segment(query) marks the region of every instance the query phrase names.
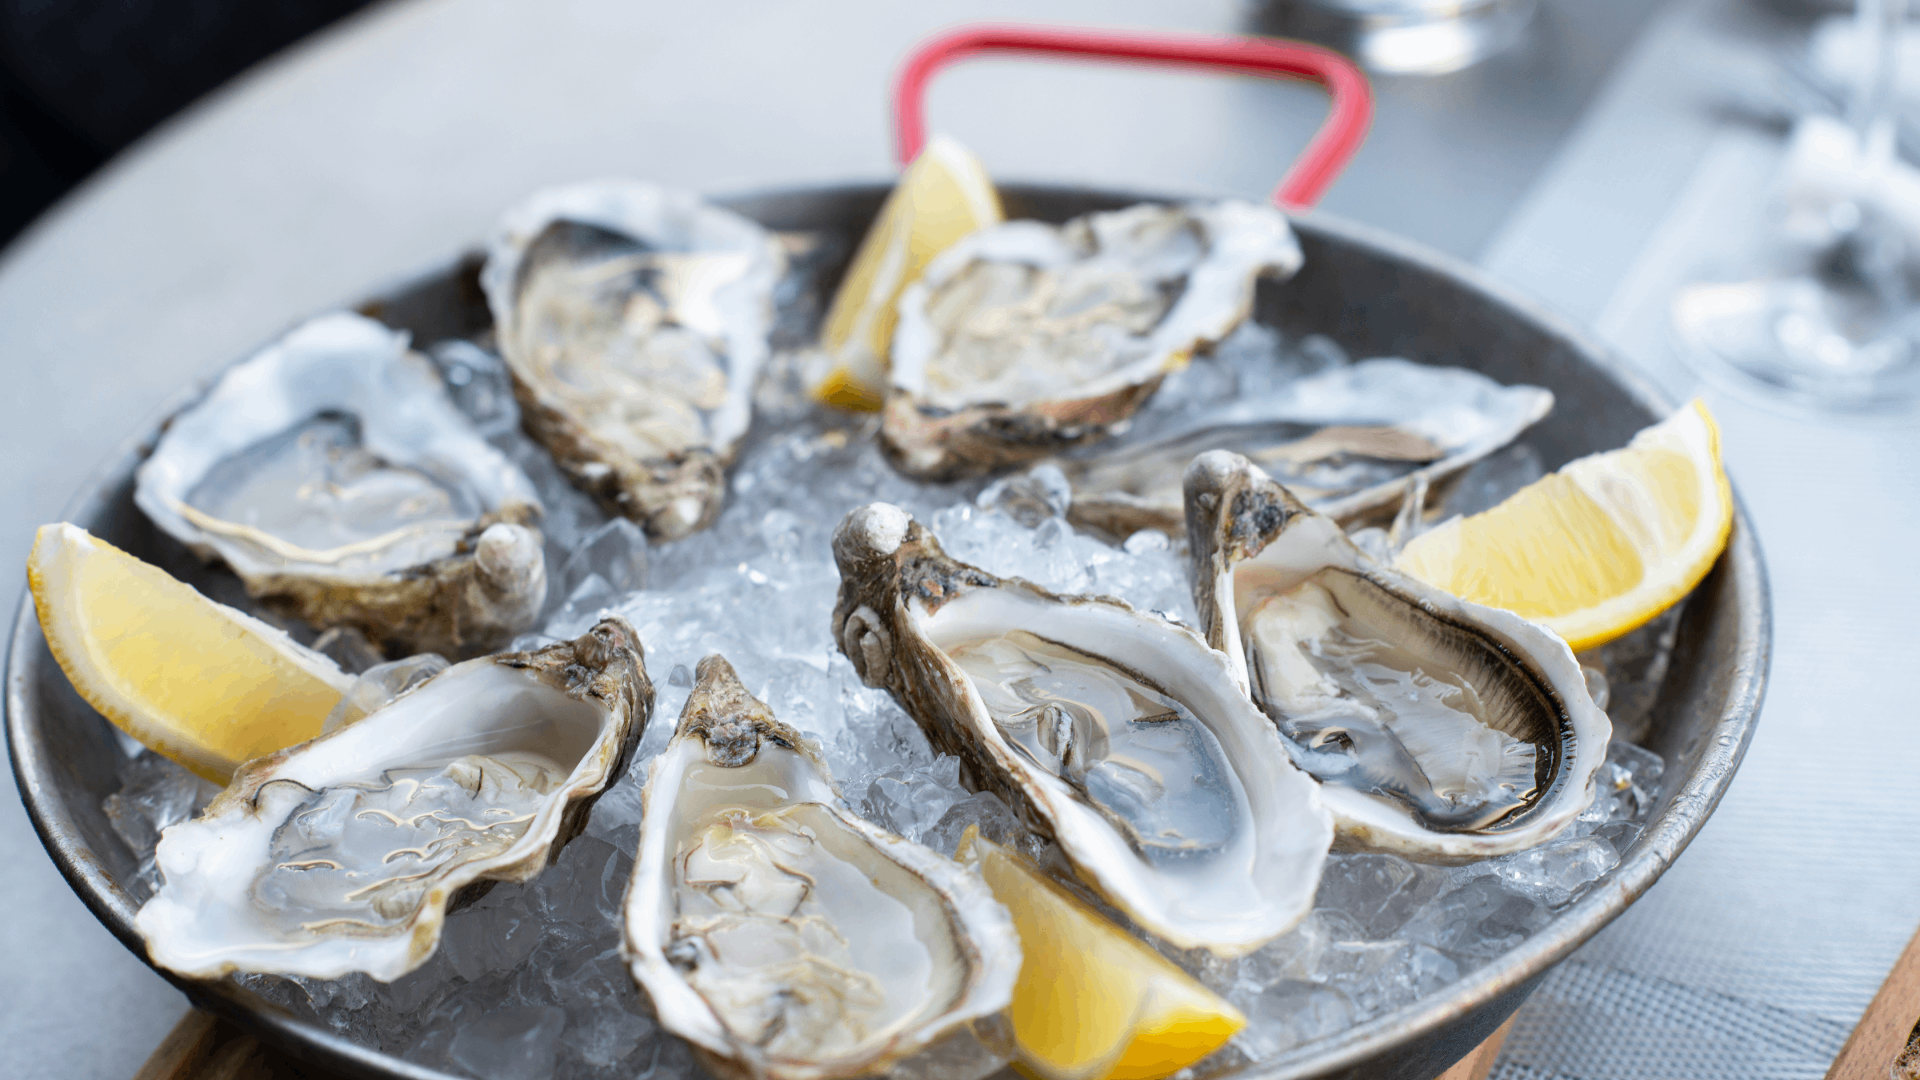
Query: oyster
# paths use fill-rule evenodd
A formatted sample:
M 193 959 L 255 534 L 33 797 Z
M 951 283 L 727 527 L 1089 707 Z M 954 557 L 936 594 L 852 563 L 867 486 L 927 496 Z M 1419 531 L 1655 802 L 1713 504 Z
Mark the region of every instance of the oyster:
M 677 539 L 708 526 L 720 511 L 725 491 L 724 472 L 749 424 L 752 390 L 766 358 L 773 315 L 772 291 L 785 266 L 781 249 L 759 225 L 687 193 L 635 182 L 605 181 L 542 190 L 508 213 L 492 241 L 481 279 L 528 431 L 548 448 L 573 482 L 608 508 L 643 525 L 653 539 Z
M 135 917 L 153 963 L 183 975 L 211 979 L 235 970 L 332 979 L 357 970 L 388 982 L 423 964 L 437 946 L 447 907 L 464 886 L 484 880 L 526 881 L 541 872 L 554 852 L 583 827 L 591 801 L 621 772 L 651 713 L 653 698 L 639 642 L 626 622 L 609 617 L 579 638 L 529 653 L 508 653 L 456 664 L 344 728 L 249 763 L 197 819 L 167 828 L 155 853 L 164 884 Z
M 532 623 L 546 595 L 546 571 L 538 533 L 532 526 L 542 510 L 531 480 L 480 437 L 452 403 L 431 361 L 407 349 L 407 335 L 355 314 L 337 313 L 316 318 L 221 376 L 204 398 L 175 416 L 136 475 L 135 501 L 153 522 L 204 558 L 220 558 L 243 580 L 249 592 L 319 627 L 354 627 L 395 651 L 471 656 L 499 646 Z
M 1291 382 L 1271 398 L 1240 402 L 1144 439 L 1124 438 L 1092 455 L 1057 461 L 1073 489 L 1069 519 L 1123 537 L 1145 527 L 1184 537 L 1182 477 L 1194 457 L 1205 450 L 1226 449 L 1250 458 L 1312 508 L 1346 524 L 1392 511 L 1412 483 L 1442 481 L 1509 443 L 1553 408 L 1553 394 L 1536 386 L 1503 386 L 1471 370 L 1423 365 L 1399 359 L 1371 359 L 1344 366 Z
M 891 385 L 883 410 L 881 443 L 896 467 L 916 477 L 946 481 L 1037 459 L 1104 436 L 1127 420 L 1170 373 L 1229 333 L 1251 313 L 1257 276 L 1290 276 L 1301 263 L 1301 253 L 1283 215 L 1270 208 L 1224 201 L 1170 206 L 1150 204 L 1084 216 L 1059 227 L 1032 221 L 1010 222 L 977 230 L 942 253 L 901 296 L 892 354 Z
M 1549 631 L 1509 612 L 1469 603 L 1380 566 L 1353 544 L 1332 519 L 1312 511 L 1248 460 L 1223 450 L 1198 456 L 1186 473 L 1186 504 L 1196 601 L 1209 642 L 1229 655 L 1236 677 L 1287 740 L 1300 766 L 1320 779 L 1343 845 L 1432 861 L 1463 861 L 1524 849 L 1554 837 L 1590 804 L 1610 735 L 1609 720 L 1590 698 L 1579 666 L 1565 643 Z
M 947 1037 L 972 1038 L 959 1029 L 1008 1005 L 1021 956 L 1009 916 L 977 876 L 926 848 L 887 833 L 847 811 L 816 748 L 746 691 L 725 659 L 712 654 L 698 664 L 698 678 L 668 748 L 649 766 L 639 853 L 625 907 L 625 946 L 635 979 L 647 989 L 661 1024 L 703 1050 L 710 1066 L 723 1074 L 790 1080 L 854 1076 L 883 1069 Z
M 1294 767 L 1269 721 L 1252 708 L 1224 658 L 1189 630 L 1107 598 L 1060 597 L 1018 579 L 1000 579 L 947 557 L 926 529 L 895 506 L 873 504 L 852 511 L 835 532 L 834 549 L 842 580 L 833 623 L 834 638 L 868 685 L 889 689 L 939 750 L 959 756 L 968 786 L 993 791 L 1057 843 L 1083 879 L 1142 928 L 1179 947 L 1239 956 L 1286 931 L 1309 910 L 1333 829 L 1314 782 Z

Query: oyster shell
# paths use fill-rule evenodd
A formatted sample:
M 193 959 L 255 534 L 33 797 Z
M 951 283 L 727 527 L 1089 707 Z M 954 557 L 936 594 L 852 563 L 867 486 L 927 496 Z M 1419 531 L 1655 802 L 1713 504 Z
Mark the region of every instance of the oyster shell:
M 982 881 L 956 863 L 848 813 L 816 748 L 747 692 L 722 656 L 705 657 L 671 743 L 649 768 L 638 859 L 625 905 L 625 948 L 635 979 L 647 989 L 662 1025 L 703 1050 L 710 1066 L 723 1074 L 791 1080 L 854 1076 L 881 1070 L 947 1037 L 972 1038 L 960 1028 L 1006 1007 L 1021 960 L 1010 918 Z
M 1589 698 L 1582 672 L 1566 644 L 1549 631 L 1508 612 L 1469 603 L 1380 566 L 1351 542 L 1332 519 L 1311 510 L 1244 457 L 1213 450 L 1196 458 L 1186 475 L 1186 500 L 1196 602 L 1209 642 L 1229 655 L 1235 676 L 1278 727 L 1302 768 L 1321 779 L 1344 846 L 1440 862 L 1463 861 L 1525 849 L 1554 837 L 1590 804 L 1610 735 L 1609 719 Z
M 1189 463 L 1201 452 L 1220 448 L 1244 455 L 1266 470 L 1308 506 L 1346 524 L 1391 512 L 1413 482 L 1439 483 L 1509 443 L 1553 408 L 1553 394 L 1536 386 L 1505 386 L 1471 370 L 1423 365 L 1400 359 L 1371 359 L 1340 367 L 1289 383 L 1271 398 L 1241 402 L 1143 439 L 1127 436 L 1091 455 L 1057 461 L 1074 492 L 1068 518 L 1122 538 L 1144 527 L 1184 537 L 1182 479 Z
M 583 826 L 592 800 L 621 772 L 651 713 L 653 698 L 639 642 L 626 622 L 609 617 L 579 638 L 529 653 L 507 653 L 455 665 L 344 728 L 249 763 L 198 818 L 166 829 L 155 855 L 164 883 L 135 917 L 154 963 L 186 976 L 211 979 L 237 970 L 330 979 L 356 970 L 388 982 L 423 964 L 437 946 L 447 907 L 462 888 L 480 880 L 528 881 Z
M 747 218 L 708 204 L 693 194 L 630 181 L 603 181 L 542 190 L 508 213 L 491 241 L 481 278 L 528 432 L 545 444 L 573 482 L 608 508 L 643 525 L 654 539 L 675 540 L 712 524 L 726 493 L 724 472 L 749 424 L 753 386 L 766 359 L 773 314 L 772 291 L 784 268 L 784 255 L 770 236 Z
M 136 475 L 135 501 L 153 522 L 205 559 L 220 558 L 242 579 L 250 593 L 318 627 L 352 626 L 395 651 L 470 656 L 500 645 L 533 622 L 546 595 L 546 571 L 538 533 L 532 526 L 542 510 L 532 484 L 521 470 L 481 438 L 452 403 L 431 361 L 407 349 L 407 335 L 355 314 L 338 313 L 315 318 L 220 377 L 204 398 L 175 416 Z
M 994 792 L 1055 841 L 1083 879 L 1142 928 L 1179 947 L 1239 956 L 1288 930 L 1309 910 L 1333 830 L 1315 784 L 1292 764 L 1271 723 L 1251 706 L 1223 656 L 1192 632 L 1108 598 L 1060 597 L 1018 579 L 1001 579 L 946 557 L 931 534 L 896 506 L 874 504 L 853 510 L 836 531 L 833 547 L 843 580 L 832 623 L 835 640 L 868 685 L 889 689 L 939 750 L 959 756 L 968 786 Z
M 1168 374 L 1232 331 L 1251 312 L 1257 276 L 1290 276 L 1301 263 L 1301 253 L 1283 215 L 1270 208 L 1224 201 L 1173 206 L 1147 204 L 1080 217 L 1062 226 L 1019 220 L 977 230 L 942 253 L 902 295 L 892 353 L 891 386 L 883 411 L 881 442 L 895 467 L 918 478 L 949 480 L 1028 462 L 1104 436 L 1133 414 Z

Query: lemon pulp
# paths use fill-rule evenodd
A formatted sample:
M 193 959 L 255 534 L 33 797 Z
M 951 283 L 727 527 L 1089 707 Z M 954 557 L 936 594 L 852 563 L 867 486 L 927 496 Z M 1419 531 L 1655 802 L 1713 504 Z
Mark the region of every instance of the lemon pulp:
M 224 786 L 240 763 L 313 737 L 352 679 L 328 661 L 251 616 L 212 601 L 162 571 L 66 523 L 41 527 L 28 562 L 29 584 L 49 648 L 81 696 L 129 735 L 207 779 Z
M 1008 1011 L 1021 1073 L 1043 1080 L 1161 1080 L 1213 1052 L 1247 1024 L 1244 1016 L 1227 1002 L 1052 881 L 1021 856 L 983 839 L 971 828 L 961 842 L 958 858 L 975 866 L 1012 917 L 1022 945 L 1023 963 Z
M 1479 515 L 1452 520 L 1410 542 L 1395 561 L 1398 570 L 1473 602 L 1505 608 L 1557 631 L 1575 651 L 1596 647 L 1637 628 L 1680 599 L 1706 575 L 1729 539 L 1732 521 L 1732 494 L 1722 465 L 1718 429 L 1704 404 L 1695 400 L 1668 419 L 1637 434 L 1626 448 L 1580 458 Z

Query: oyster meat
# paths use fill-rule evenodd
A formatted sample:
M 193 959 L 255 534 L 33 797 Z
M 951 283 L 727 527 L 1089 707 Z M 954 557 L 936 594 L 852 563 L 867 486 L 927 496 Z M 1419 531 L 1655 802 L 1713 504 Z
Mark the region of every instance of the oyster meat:
M 353 627 L 400 653 L 431 651 L 461 658 L 497 648 L 533 622 L 546 595 L 546 570 L 535 522 L 542 509 L 528 476 L 480 436 L 453 404 L 432 362 L 407 348 L 407 336 L 358 315 L 339 313 L 316 318 L 221 376 L 204 398 L 175 416 L 136 476 L 135 501 L 153 522 L 204 558 L 224 560 L 252 594 L 318 627 Z
M 1289 383 L 1276 395 L 1208 411 L 1202 421 L 1178 425 L 1145 438 L 1123 437 L 1093 453 L 1057 461 L 1073 490 L 1069 519 L 1122 538 L 1144 527 L 1184 536 L 1182 477 L 1194 457 L 1207 450 L 1228 449 L 1255 462 L 1312 508 L 1346 524 L 1391 512 L 1411 483 L 1443 481 L 1509 443 L 1553 408 L 1553 394 L 1536 386 L 1504 386 L 1471 370 L 1430 366 L 1399 359 L 1372 359 L 1346 365 Z
M 1513 613 L 1469 603 L 1382 567 L 1353 544 L 1332 519 L 1311 510 L 1248 460 L 1223 450 L 1198 456 L 1185 475 L 1186 504 L 1196 601 L 1209 642 L 1229 655 L 1236 677 L 1281 732 L 1300 766 L 1321 780 L 1344 847 L 1385 851 L 1427 861 L 1456 862 L 1522 850 L 1554 837 L 1590 804 L 1610 735 L 1610 721 L 1589 697 L 1580 668 L 1563 640 Z
M 547 446 L 572 481 L 609 509 L 642 524 L 653 539 L 675 540 L 712 524 L 726 492 L 724 472 L 749 424 L 752 390 L 767 357 L 774 312 L 772 293 L 786 262 L 778 244 L 754 222 L 683 192 L 630 181 L 603 181 L 542 190 L 508 213 L 493 239 L 481 278 L 527 431 Z
M 507 653 L 454 665 L 342 729 L 249 763 L 198 818 L 166 829 L 155 856 L 164 883 L 135 917 L 153 963 L 189 977 L 214 978 L 236 970 L 329 979 L 357 971 L 388 982 L 423 964 L 437 946 L 447 907 L 463 887 L 482 880 L 529 881 L 584 824 L 592 800 L 621 773 L 652 710 L 653 698 L 639 642 L 626 622 L 609 617 L 579 638 L 529 653 Z
M 846 810 L 817 748 L 748 693 L 724 658 L 713 654 L 698 664 L 698 677 L 668 748 L 651 764 L 645 790 L 640 850 L 625 905 L 625 948 L 635 979 L 647 989 L 662 1026 L 693 1043 L 720 1074 L 792 1080 L 855 1076 L 887 1068 L 949 1037 L 971 1039 L 968 1023 L 1006 1008 L 1021 960 L 1010 918 L 975 874 L 925 848 L 886 832 Z
M 1178 947 L 1239 956 L 1288 930 L 1309 910 L 1333 830 L 1315 783 L 1293 765 L 1271 722 L 1250 706 L 1225 657 L 1185 628 L 1108 598 L 1060 597 L 1018 579 L 1001 579 L 947 557 L 931 535 L 897 506 L 874 504 L 852 511 L 837 530 L 833 546 L 843 581 L 832 624 L 835 640 L 868 685 L 888 688 L 940 751 L 959 756 L 968 786 L 993 791 L 1056 842 L 1082 879 L 1141 927 Z
M 1250 314 L 1258 276 L 1288 277 L 1301 265 L 1301 253 L 1283 215 L 1268 207 L 1225 201 L 1174 206 L 1151 204 L 1087 215 L 1060 226 L 1018 220 L 977 230 L 940 254 L 901 296 L 881 432 L 883 447 L 896 467 L 915 477 L 945 481 L 1031 461 L 1102 437 L 1127 421 L 1168 375 L 1231 332 Z

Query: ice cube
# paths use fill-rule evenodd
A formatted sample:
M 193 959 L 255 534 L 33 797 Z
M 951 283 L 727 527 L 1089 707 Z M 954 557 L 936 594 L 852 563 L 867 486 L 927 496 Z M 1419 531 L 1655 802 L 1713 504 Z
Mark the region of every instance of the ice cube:
M 1251 1022 L 1234 1040 L 1253 1058 L 1263 1058 L 1315 1039 L 1344 1030 L 1355 1022 L 1356 1012 L 1351 1001 L 1339 990 L 1312 982 L 1286 981 L 1267 987 L 1242 1007 Z
M 1641 627 L 1607 644 L 1580 654 L 1579 661 L 1603 671 L 1610 687 L 1610 701 L 1603 705 L 1613 724 L 1615 742 L 1632 742 L 1645 737 L 1651 722 L 1651 711 L 1668 668 L 1685 604 L 1684 599 Z
M 518 889 L 501 884 L 479 904 L 448 916 L 443 926 L 440 953 L 454 973 L 471 983 L 491 973 L 509 971 L 525 960 L 538 942 L 541 934 L 541 919 L 522 902 Z
M 801 518 L 791 510 L 782 508 L 768 511 L 760 523 L 760 536 L 769 554 L 776 562 L 790 564 L 806 555 L 802 549 L 807 534 Z
M 528 886 L 529 907 L 547 922 L 566 922 L 591 928 L 612 925 L 617 918 L 633 858 L 605 840 L 585 834 L 569 843 L 552 865 Z
M 616 1064 L 633 1052 L 643 1040 L 654 1034 L 656 1028 L 653 1020 L 611 1004 L 590 1004 L 571 1009 L 566 1041 L 568 1050 L 589 1065 L 602 1068 Z
M 1130 556 L 1142 556 L 1167 551 L 1171 548 L 1171 543 L 1166 534 L 1156 529 L 1143 529 L 1135 532 L 1123 542 L 1122 549 Z
M 963 1026 L 944 1039 L 896 1064 L 887 1073 L 894 1080 L 981 1080 L 998 1072 L 1007 1065 L 1008 1057 L 1003 1048 L 993 1044 L 1004 1041 L 979 1037 L 971 1026 Z
M 976 505 L 982 509 L 1003 513 L 1024 527 L 1032 529 L 1051 518 L 1064 518 L 1071 504 L 1072 488 L 1059 466 L 1051 463 L 1043 463 L 1024 472 L 1013 474 L 993 482 L 976 497 Z
M 548 566 L 562 567 L 583 537 L 607 521 L 609 517 L 590 496 L 572 485 L 544 447 L 518 430 L 511 430 L 488 440 L 504 453 L 530 478 L 541 501 L 543 510 L 539 525 L 544 538 Z M 548 590 L 551 603 L 565 594 L 557 588 Z
M 1344 913 L 1358 924 L 1361 936 L 1371 939 L 1383 939 L 1397 930 L 1416 910 L 1434 897 L 1444 885 L 1444 875 L 1439 871 L 1390 854 L 1335 854 L 1330 856 L 1324 866 L 1315 908 Z
M 386 657 L 359 628 L 348 626 L 336 626 L 323 631 L 312 643 L 312 648 L 333 660 L 345 671 L 351 674 L 360 674 L 377 665 L 385 662 Z
M 453 961 L 454 950 L 449 950 L 443 935 L 442 946 L 420 967 L 381 988 L 377 998 L 386 1024 L 379 1040 L 382 1046 L 391 1046 L 401 1037 L 417 1028 L 420 1021 L 459 986 Z M 449 924 L 458 916 L 449 917 Z
M 685 1041 L 675 1038 L 657 1038 L 642 1043 L 637 1060 L 628 1063 L 622 1071 L 623 1080 L 679 1080 L 704 1075 L 696 1064 L 692 1050 Z
M 567 1018 L 564 1010 L 550 1005 L 506 1006 L 466 1018 L 453 1037 L 447 1051 L 449 1061 L 480 1080 L 542 1080 L 552 1074 Z
M 590 941 L 556 957 L 545 973 L 546 981 L 555 1000 L 618 1003 L 636 999 L 637 991 L 618 946 L 600 941 Z
M 1565 840 L 1508 855 L 1492 862 L 1493 873 L 1515 892 L 1548 906 L 1560 906 L 1569 902 L 1616 864 L 1619 857 L 1613 846 L 1601 837 L 1585 836 Z
M 632 521 L 623 517 L 610 520 L 583 535 L 564 564 L 560 583 L 570 599 L 583 581 L 597 576 L 613 596 L 621 596 L 645 587 L 648 574 L 648 543 L 644 531 Z
M 1412 994 L 1404 979 L 1414 945 L 1402 939 L 1346 940 L 1333 942 L 1323 956 L 1320 971 L 1326 983 L 1344 993 L 1360 1016 L 1376 1015 L 1412 999 Z
M 423 653 L 397 660 L 373 665 L 359 675 L 323 721 L 322 734 L 331 733 L 358 721 L 451 666 L 447 659 L 435 653 Z
M 630 767 L 627 773 L 610 785 L 594 804 L 586 830 L 588 835 L 604 840 L 621 850 L 631 850 L 614 838 L 625 835 L 626 830 L 639 826 L 642 816 L 645 772 L 637 763 Z
M 1622 739 L 1616 738 L 1609 744 L 1608 761 L 1624 775 L 1625 781 L 1641 791 L 1643 796 L 1650 796 L 1663 773 L 1665 763 L 1660 755 Z
M 1510 892 L 1502 878 L 1492 873 L 1472 878 L 1443 893 L 1408 920 L 1401 933 L 1409 940 L 1425 944 L 1458 957 L 1488 959 L 1514 946 L 1549 920 L 1549 914 L 1532 898 Z
M 1315 910 L 1292 930 L 1245 957 L 1239 962 L 1238 983 L 1255 995 L 1265 988 L 1280 982 L 1310 980 L 1319 977 L 1323 956 L 1336 936 L 1345 931 L 1350 923 L 1341 921 L 1346 918 L 1334 912 Z
M 1430 946 L 1416 943 L 1411 946 L 1408 954 L 1404 977 L 1416 996 L 1430 994 L 1457 980 L 1462 973 L 1459 963 L 1444 953 Z
M 997 795 L 991 792 L 979 792 L 953 803 L 923 837 L 922 842 L 945 855 L 954 856 L 960 840 L 969 826 L 978 826 L 981 837 L 1003 846 L 1015 846 L 1028 831 L 1018 818 Z
M 1196 357 L 1185 367 L 1166 376 L 1157 390 L 1135 417 L 1130 431 L 1150 433 L 1200 412 L 1220 408 L 1232 401 L 1241 379 L 1241 353 L 1249 365 L 1255 366 L 1272 363 L 1272 356 L 1260 347 L 1269 340 L 1255 331 L 1237 330 L 1210 355 Z
M 140 862 L 135 881 L 126 884 L 139 887 L 142 899 L 158 884 L 152 856 L 162 830 L 190 817 L 220 790 L 167 758 L 147 750 L 137 756 L 123 761 L 119 766 L 120 789 L 103 800 L 102 808 L 115 832 Z
M 606 580 L 596 573 L 590 573 L 576 583 L 566 595 L 550 626 L 560 638 L 578 636 L 575 632 L 596 621 L 620 595 Z
M 959 800 L 956 793 L 958 765 L 957 758 L 945 757 L 943 761 L 952 763 L 953 780 L 927 775 L 919 770 L 909 771 L 897 768 L 872 780 L 860 805 L 862 814 L 876 824 L 900 836 L 917 841 Z
M 1516 443 L 1476 462 L 1463 473 L 1442 505 L 1442 517 L 1477 514 L 1494 507 L 1524 487 L 1541 479 L 1546 472 L 1539 452 L 1526 443 Z

